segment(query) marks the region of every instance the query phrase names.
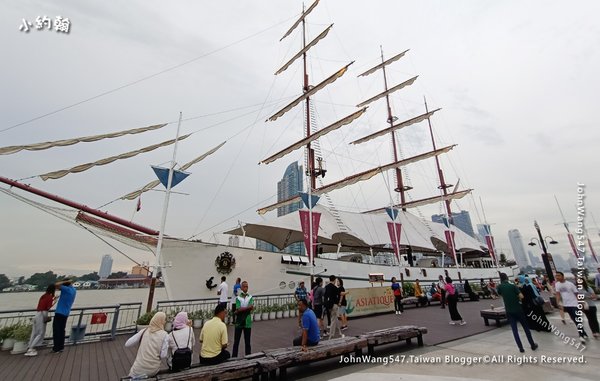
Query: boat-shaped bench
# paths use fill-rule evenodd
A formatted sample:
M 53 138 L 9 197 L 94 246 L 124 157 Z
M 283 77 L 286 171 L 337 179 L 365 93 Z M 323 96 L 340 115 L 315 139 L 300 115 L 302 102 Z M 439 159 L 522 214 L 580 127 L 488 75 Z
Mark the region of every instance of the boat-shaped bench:
M 489 327 L 489 320 L 491 319 L 496 321 L 496 324 L 499 328 L 501 325 L 501 321 L 503 320 L 507 320 L 507 316 L 504 307 L 497 307 L 499 308 L 481 310 L 480 313 L 481 316 L 484 320 L 484 324 Z

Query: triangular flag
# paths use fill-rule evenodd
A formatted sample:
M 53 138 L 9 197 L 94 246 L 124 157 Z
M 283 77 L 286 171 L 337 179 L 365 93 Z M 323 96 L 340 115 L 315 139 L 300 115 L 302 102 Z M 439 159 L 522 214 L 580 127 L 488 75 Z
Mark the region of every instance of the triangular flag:
M 397 218 L 399 211 L 398 213 L 398 209 L 392 208 L 385 208 L 386 211 L 388 215 L 393 220 L 395 220 Z
M 163 185 L 166 188 L 168 184 L 169 169 L 163 167 L 151 166 L 159 180 Z M 173 188 L 187 177 L 191 173 L 173 169 L 173 175 L 172 179 L 171 188 Z
M 299 194 L 305 206 L 310 209 L 314 208 L 314 207 L 318 202 L 320 198 L 320 196 L 315 195 L 311 195 L 310 201 L 311 199 L 311 204 L 309 207 L 309 197 L 308 193 L 304 193 L 300 192 Z

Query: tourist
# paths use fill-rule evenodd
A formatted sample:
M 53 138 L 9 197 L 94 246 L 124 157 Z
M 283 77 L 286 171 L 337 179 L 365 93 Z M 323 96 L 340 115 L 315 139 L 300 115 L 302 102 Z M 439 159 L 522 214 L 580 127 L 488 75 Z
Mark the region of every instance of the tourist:
M 302 280 L 301 280 L 298 285 L 299 286 L 295 289 L 295 293 L 294 295 L 297 302 L 303 299 L 306 300 L 307 300 L 307 290 L 305 286 L 305 282 Z
M 231 301 L 232 320 L 232 324 L 235 324 L 236 320 L 235 307 L 236 309 L 236 299 L 239 293 L 239 291 L 241 287 L 241 278 L 238 277 L 234 286 L 233 287 L 233 293 Z
M 547 275 L 544 275 L 542 281 L 542 290 L 550 291 L 550 284 Z
M 236 300 L 236 312 L 237 316 L 234 334 L 234 341 L 232 353 L 232 357 L 237 357 L 242 331 L 244 335 L 245 355 L 249 355 L 251 352 L 251 340 L 252 312 L 254 308 L 254 299 L 248 292 L 248 281 L 243 281 L 241 284 L 241 291 Z
M 65 334 L 66 323 L 76 296 L 76 291 L 72 284 L 70 279 L 66 279 L 55 284 L 56 289 L 60 290 L 61 293 L 57 305 L 54 316 L 53 325 L 53 346 L 52 353 L 59 353 L 64 350 Z
M 340 278 L 338 278 L 338 286 L 340 293 L 341 298 L 339 312 L 339 316 L 341 319 L 341 330 L 345 330 L 348 329 L 347 310 L 346 312 L 347 307 L 347 303 L 346 296 L 349 292 L 344 288 L 343 284 L 343 280 Z
M 149 327 L 138 332 L 125 343 L 125 347 L 130 347 L 139 343 L 139 347 L 136 356 L 135 360 L 129 372 L 129 377 L 134 378 L 143 378 L 152 377 L 156 375 L 160 369 L 161 365 L 161 360 L 167 357 L 169 341 L 167 332 L 163 329 L 166 322 L 166 314 L 163 312 L 157 312 L 150 321 Z
M 555 291 L 556 299 L 560 309 L 569 314 L 572 321 L 576 324 L 581 341 L 585 342 L 587 335 L 584 328 L 583 323 L 577 323 L 576 311 L 578 310 L 578 303 L 577 296 L 578 292 L 577 288 L 573 283 L 565 281 L 564 273 L 557 271 L 556 276 Z
M 468 294 L 469 296 L 470 301 L 477 301 L 479 300 L 479 296 L 475 293 L 473 291 L 468 281 L 469 280 L 465 280 L 464 288 L 464 292 Z
M 439 275 L 438 279 L 437 288 L 437 289 L 441 296 L 441 308 L 445 310 L 446 300 L 446 292 L 445 287 L 446 283 L 445 283 L 443 275 Z
M 327 294 L 327 287 L 330 287 L 330 292 L 336 292 L 331 295 L 330 303 L 333 303 L 326 306 L 331 315 L 331 322 L 329 328 L 329 339 L 332 339 L 335 335 L 337 331 L 340 337 L 346 337 L 341 331 L 339 312 L 340 309 L 342 296 L 341 295 L 341 290 L 339 286 L 339 279 L 334 277 L 332 281 L 330 276 L 330 282 L 326 288 L 326 296 Z
M 324 280 L 320 277 L 317 277 L 315 281 L 316 284 L 312 291 L 313 298 L 312 302 L 313 306 L 313 310 L 318 320 L 320 330 L 323 332 L 323 336 L 327 336 L 328 334 L 324 328 L 323 317 L 323 306 L 324 300 L 325 290 L 322 286 Z
M 308 306 L 306 299 L 300 299 L 298 302 L 298 307 L 302 314 L 302 332 L 301 336 L 294 339 L 292 345 L 297 346 L 302 345 L 302 351 L 307 351 L 307 346 L 315 346 L 319 343 L 320 337 L 319 324 L 315 314 Z
M 218 304 L 214 311 L 214 317 L 203 325 L 200 335 L 199 340 L 202 345 L 200 353 L 200 364 L 207 365 L 213 365 L 221 363 L 232 357 L 226 349 L 228 341 L 228 337 L 227 328 L 224 321 L 227 311 L 225 307 L 221 304 Z
M 417 299 L 417 306 L 423 306 L 421 307 L 427 306 L 428 301 L 420 285 L 419 279 L 415 279 L 414 290 L 414 295 Z
M 590 288 L 585 278 L 582 278 L 582 286 L 581 293 L 584 295 L 583 310 L 587 318 L 589 326 L 591 330 L 593 335 L 596 339 L 600 338 L 600 330 L 599 323 L 597 317 L 597 302 L 598 298 L 591 287 Z
M 448 275 L 445 279 L 446 284 L 445 285 L 446 294 L 446 298 L 448 302 L 448 306 L 451 319 L 450 324 L 456 326 L 457 322 L 461 325 L 465 325 L 466 323 L 458 311 L 457 307 L 458 299 L 458 293 L 452 283 L 452 280 Z
M 499 295 L 496 289 L 496 285 L 492 278 L 490 278 L 488 283 L 487 288 L 489 290 L 490 294 L 492 297 L 492 299 L 497 299 Z
M 169 348 L 167 360 L 167 364 L 172 371 L 178 371 L 190 367 L 195 339 L 194 333 L 189 320 L 187 312 L 182 311 L 177 314 L 173 323 L 173 331 L 168 335 L 169 343 Z
M 519 334 L 517 326 L 517 322 L 519 322 L 523 328 L 532 350 L 536 350 L 538 346 L 533 339 L 524 313 L 520 301 L 523 297 L 523 295 L 520 291 L 517 286 L 508 282 L 508 277 L 505 273 L 501 273 L 500 276 L 501 283 L 498 288 L 498 292 L 501 296 L 503 300 L 507 317 L 511 327 L 515 341 L 521 353 L 525 352 Z
M 31 336 L 28 345 L 28 349 L 24 356 L 36 356 L 37 354 L 35 347 L 42 343 L 45 335 L 47 322 L 48 322 L 52 319 L 48 315 L 48 313 L 56 301 L 55 292 L 55 285 L 51 284 L 47 288 L 44 294 L 39 299 L 36 310 L 36 314 L 33 320 L 33 324 Z
M 401 315 L 403 311 L 402 299 L 403 297 L 402 290 L 402 286 L 397 282 L 397 278 L 396 277 L 392 277 L 391 281 L 392 283 L 391 287 L 394 297 L 394 303 L 395 313 L 399 315 Z
M 327 316 L 328 323 L 328 327 L 331 333 L 332 317 L 333 315 L 334 320 L 337 320 L 337 314 L 339 303 L 340 295 L 339 290 L 335 283 L 336 281 L 336 276 L 332 274 L 329 278 L 329 283 L 325 287 L 324 302 L 325 312 Z
M 483 296 L 484 298 L 491 297 L 491 293 L 488 288 L 483 278 L 481 278 L 480 281 L 480 287 L 483 293 Z
M 550 324 L 545 315 L 543 308 L 543 302 L 539 303 L 543 299 L 534 285 L 530 281 L 529 277 L 520 275 L 519 280 L 523 285 L 521 291 L 523 298 L 521 302 L 524 313 L 527 318 L 527 322 L 530 329 L 538 331 L 538 332 L 543 331 L 549 332 L 551 329 Z
M 228 285 L 226 282 L 226 277 L 222 275 L 221 279 L 221 283 L 218 287 L 217 290 L 217 294 L 219 297 L 219 304 L 224 304 L 226 308 L 227 307 L 228 299 Z

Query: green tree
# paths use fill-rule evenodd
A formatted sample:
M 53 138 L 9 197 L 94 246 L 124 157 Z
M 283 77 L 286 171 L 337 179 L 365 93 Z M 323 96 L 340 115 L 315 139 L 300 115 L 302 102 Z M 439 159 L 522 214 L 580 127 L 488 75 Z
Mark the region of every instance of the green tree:
M 36 273 L 26 280 L 25 283 L 30 284 L 36 286 L 38 290 L 43 290 L 49 285 L 55 283 L 57 280 L 57 275 L 52 272 L 54 271 L 49 271 L 45 273 Z
M 96 281 L 100 279 L 100 278 L 97 272 L 92 272 L 92 273 L 81 275 L 83 276 L 78 277 L 78 280 L 81 281 Z
M 20 285 L 24 284 L 25 277 L 23 276 L 22 276 L 18 278 L 18 282 L 16 282 Z
M 9 278 L 4 274 L 0 274 L 0 291 L 5 288 L 7 288 L 11 286 L 11 283 Z
M 119 272 L 114 272 L 109 275 L 108 278 L 109 279 L 116 279 L 125 277 L 127 274 L 126 272 L 118 271 Z

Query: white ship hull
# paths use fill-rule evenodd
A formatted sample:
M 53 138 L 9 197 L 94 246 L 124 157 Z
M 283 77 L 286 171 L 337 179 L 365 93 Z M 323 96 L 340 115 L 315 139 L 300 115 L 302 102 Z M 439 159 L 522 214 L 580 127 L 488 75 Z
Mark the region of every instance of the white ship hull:
M 477 281 L 481 279 L 498 278 L 501 271 L 513 276 L 513 269 L 509 267 L 489 268 L 463 268 L 403 267 L 349 262 L 340 260 L 316 258 L 314 269 L 307 265 L 282 263 L 283 254 L 230 246 L 198 242 L 171 240 L 165 240 L 163 248 L 163 263 L 170 265 L 163 268 L 163 276 L 168 296 L 170 300 L 179 300 L 217 297 L 216 288 L 209 290 L 205 282 L 213 276 L 213 285 L 219 285 L 221 276 L 225 275 L 231 290 L 237 276 L 249 282 L 249 291 L 254 295 L 277 294 L 288 294 L 293 293 L 299 281 L 303 280 L 309 285 L 311 272 L 324 278 L 332 274 L 343 278 L 345 288 L 369 287 L 368 277 L 369 273 L 383 273 L 387 284 L 393 275 L 399 279 L 401 272 L 405 281 L 413 281 L 418 278 L 423 286 L 438 280 L 438 275 L 448 274 L 453 280 L 464 279 Z M 215 261 L 224 252 L 231 252 L 235 260 L 235 265 L 228 274 L 218 273 Z

